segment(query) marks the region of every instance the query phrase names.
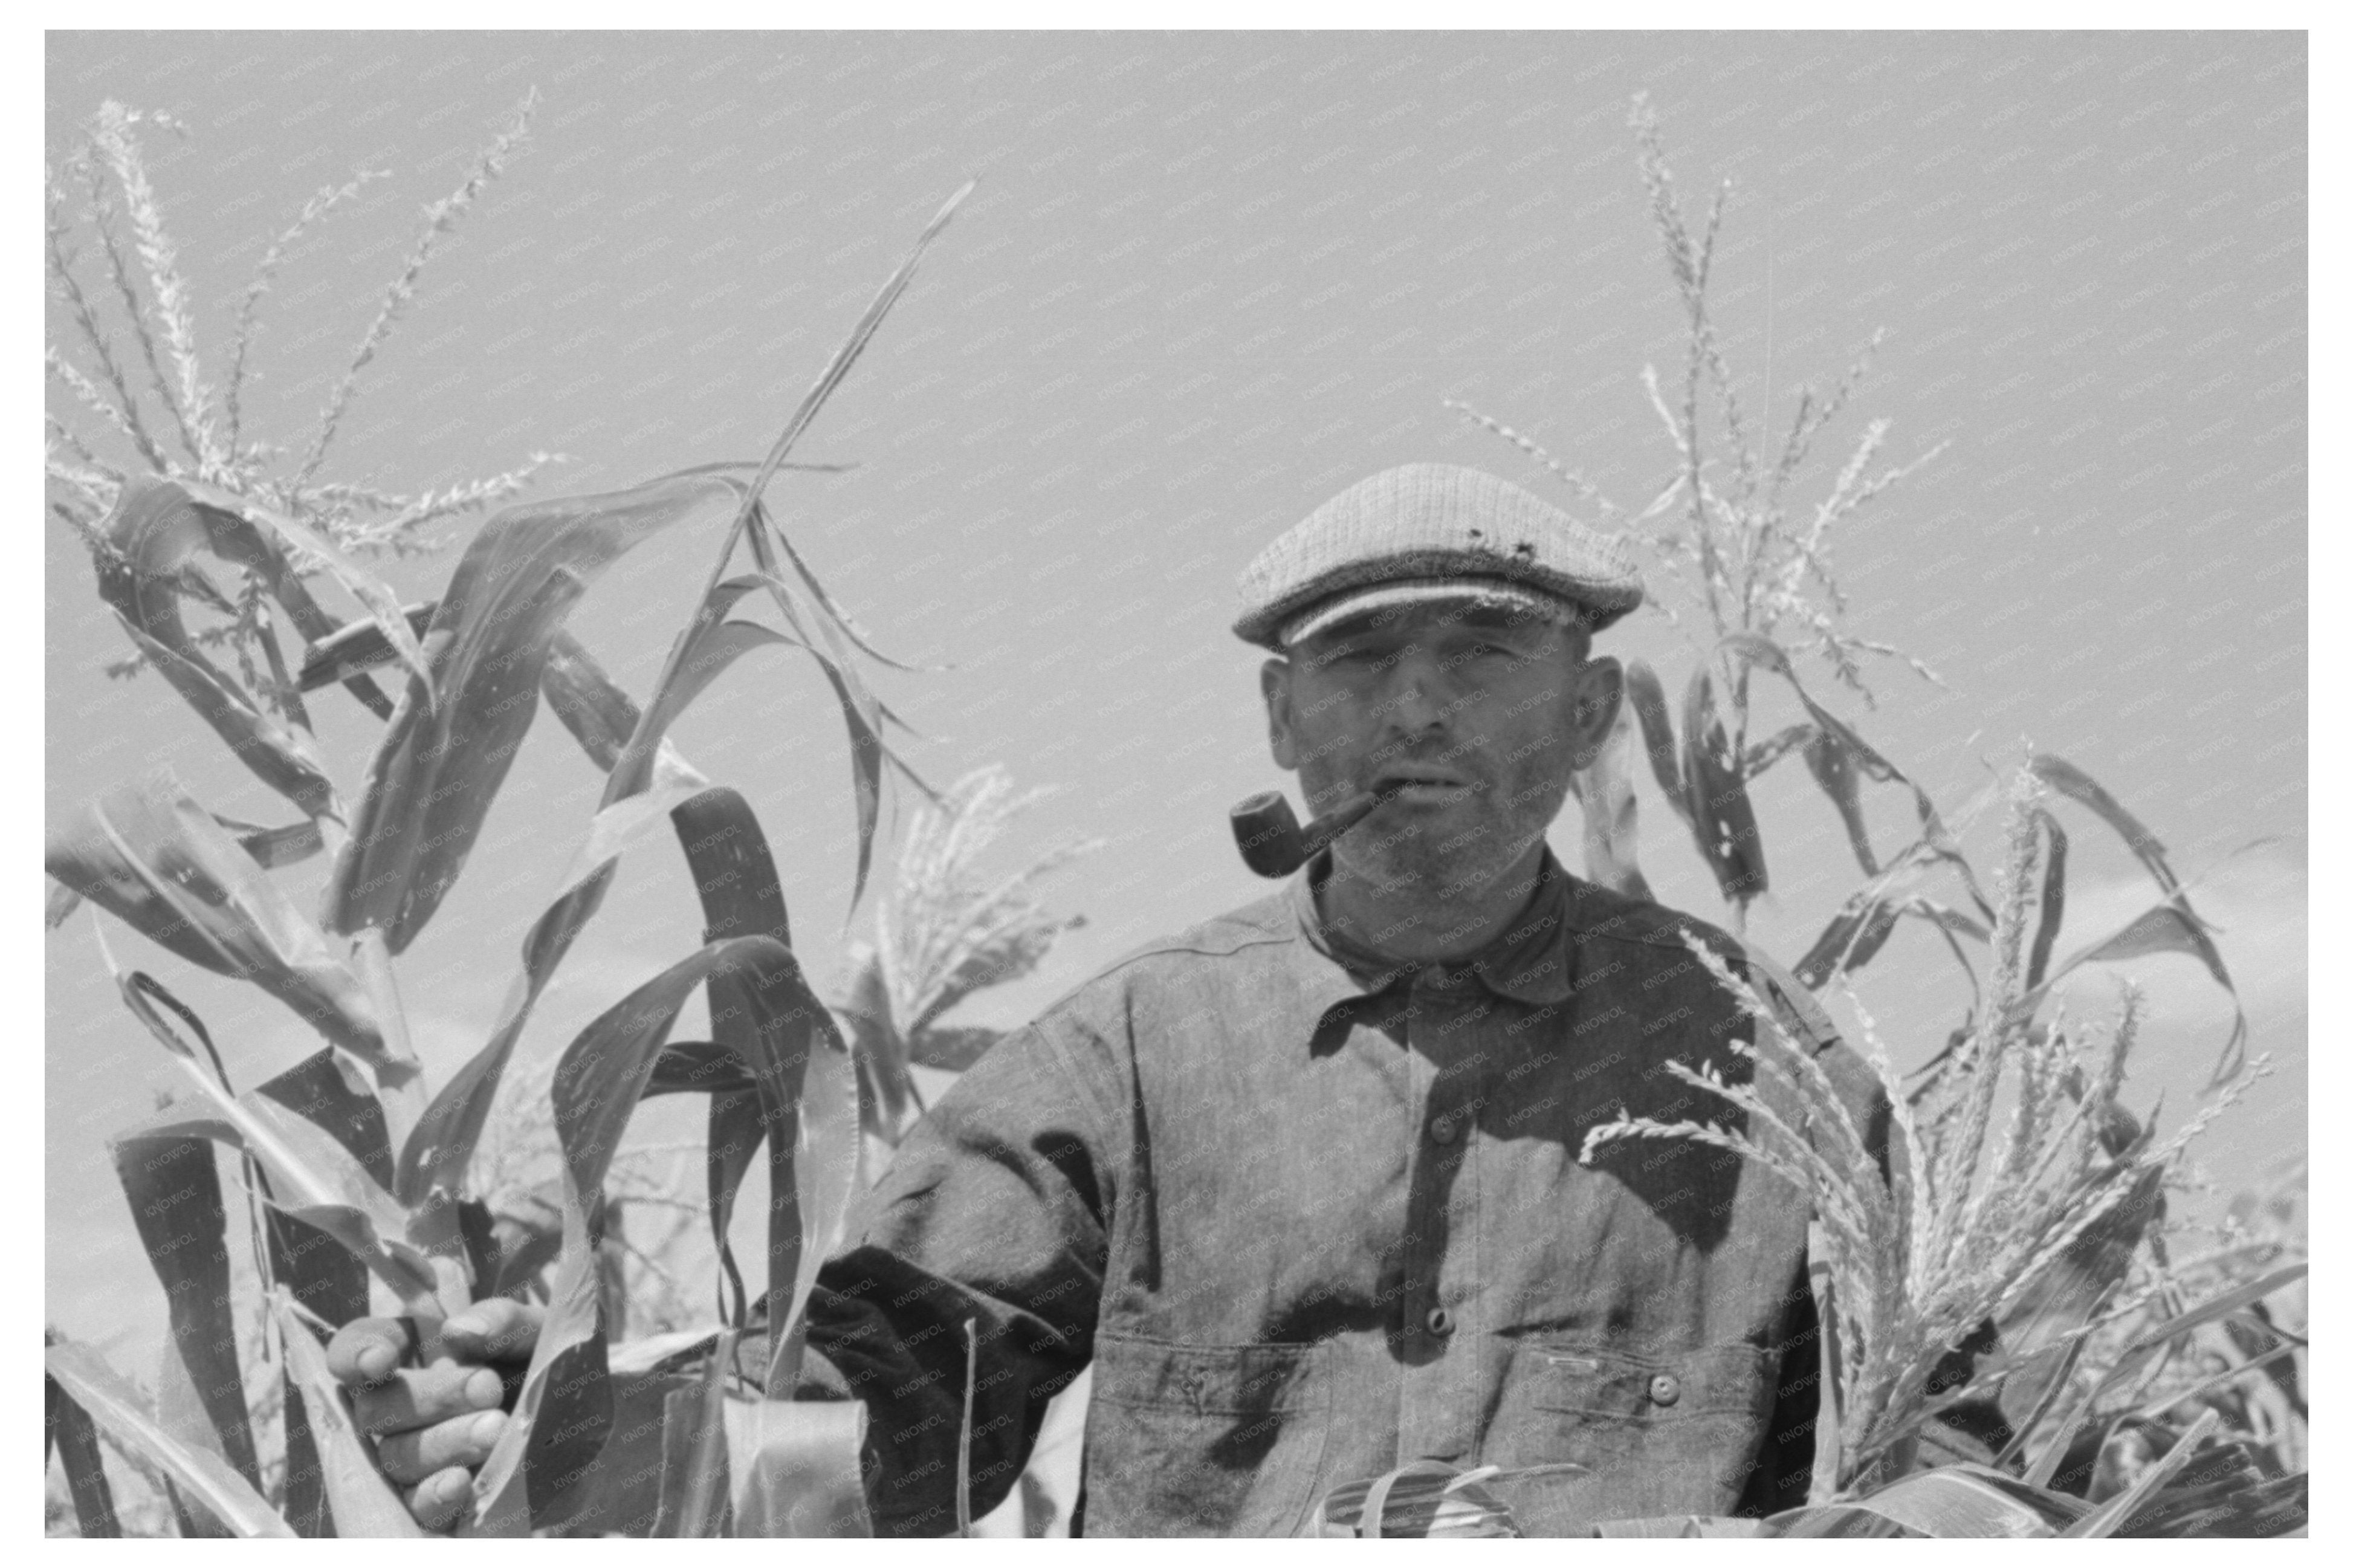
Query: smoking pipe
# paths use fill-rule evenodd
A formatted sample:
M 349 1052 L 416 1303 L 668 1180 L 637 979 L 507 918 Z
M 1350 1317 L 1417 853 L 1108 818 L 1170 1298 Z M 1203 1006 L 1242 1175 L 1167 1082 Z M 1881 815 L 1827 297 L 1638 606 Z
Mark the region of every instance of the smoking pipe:
M 1372 791 L 1357 791 L 1301 829 L 1289 800 L 1280 791 L 1265 791 L 1252 795 L 1232 806 L 1229 819 L 1239 851 L 1249 868 L 1263 877 L 1286 877 L 1366 817 L 1388 797 Z

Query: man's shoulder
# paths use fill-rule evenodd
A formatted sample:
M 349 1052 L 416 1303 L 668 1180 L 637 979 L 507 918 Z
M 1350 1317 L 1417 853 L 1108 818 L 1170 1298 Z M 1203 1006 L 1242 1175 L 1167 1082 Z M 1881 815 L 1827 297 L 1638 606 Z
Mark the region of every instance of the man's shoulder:
M 1651 900 L 1618 893 L 1590 882 L 1573 879 L 1565 917 L 1573 939 L 1664 949 L 1687 959 L 1694 940 L 1736 968 L 1746 960 L 1747 950 L 1739 939 L 1704 920 Z
M 1657 958 L 1662 984 L 1670 972 L 1683 982 L 1720 992 L 1721 983 L 1693 958 L 1694 943 L 1720 959 L 1732 975 L 1748 984 L 1761 1001 L 1779 1011 L 1785 1024 L 1808 1040 L 1817 1054 L 1843 1048 L 1837 1031 L 1811 993 L 1774 959 L 1733 934 L 1685 912 L 1579 881 L 1567 916 L 1575 938 L 1622 943 L 1656 951 L 1671 950 L 1674 959 Z
M 1187 984 L 1215 986 L 1221 977 L 1237 977 L 1253 963 L 1282 962 L 1291 946 L 1303 940 L 1287 894 L 1280 891 L 1140 944 L 1106 963 L 1041 1009 L 1039 1018 L 1124 1006 L 1136 991 Z

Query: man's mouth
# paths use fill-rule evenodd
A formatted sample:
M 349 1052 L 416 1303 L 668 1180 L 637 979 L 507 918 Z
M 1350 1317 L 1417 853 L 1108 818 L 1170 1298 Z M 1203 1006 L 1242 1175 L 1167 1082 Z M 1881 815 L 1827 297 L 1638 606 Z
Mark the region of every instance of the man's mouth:
M 1457 774 L 1436 768 L 1405 768 L 1386 771 L 1376 779 L 1372 787 L 1377 795 L 1412 801 L 1438 802 L 1454 800 L 1469 793 L 1472 788 L 1471 782 Z

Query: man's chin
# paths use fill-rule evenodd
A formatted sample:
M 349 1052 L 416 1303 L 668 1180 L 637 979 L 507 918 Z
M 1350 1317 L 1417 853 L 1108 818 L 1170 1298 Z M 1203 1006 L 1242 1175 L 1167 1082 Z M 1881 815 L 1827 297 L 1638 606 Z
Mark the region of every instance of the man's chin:
M 1510 870 L 1526 846 L 1506 842 L 1503 830 L 1491 823 L 1450 827 L 1440 813 L 1414 813 L 1418 819 L 1393 824 L 1381 820 L 1392 808 L 1385 806 L 1357 830 L 1335 842 L 1332 852 L 1335 866 L 1355 877 L 1390 892 L 1416 889 L 1433 898 L 1453 897 L 1488 885 Z

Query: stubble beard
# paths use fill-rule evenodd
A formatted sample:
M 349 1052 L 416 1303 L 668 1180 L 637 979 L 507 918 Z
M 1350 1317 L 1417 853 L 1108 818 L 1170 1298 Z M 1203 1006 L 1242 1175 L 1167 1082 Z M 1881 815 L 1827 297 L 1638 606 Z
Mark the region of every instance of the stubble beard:
M 1413 893 L 1433 908 L 1477 903 L 1546 836 L 1567 793 L 1565 780 L 1546 810 L 1547 781 L 1522 781 L 1474 821 L 1461 826 L 1442 821 L 1434 812 L 1391 825 L 1384 821 L 1386 808 L 1333 844 L 1335 866 L 1390 895 Z M 1482 786 L 1481 797 L 1492 799 L 1493 786 Z

